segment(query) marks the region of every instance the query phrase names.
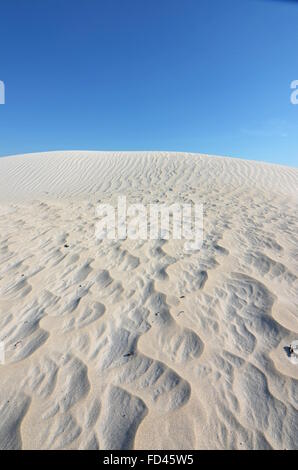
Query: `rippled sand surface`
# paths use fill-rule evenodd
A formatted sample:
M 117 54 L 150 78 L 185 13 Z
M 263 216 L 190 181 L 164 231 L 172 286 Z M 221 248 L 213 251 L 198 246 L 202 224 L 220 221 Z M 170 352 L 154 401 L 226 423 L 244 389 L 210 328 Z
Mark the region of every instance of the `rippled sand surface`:
M 288 357 L 288 346 L 298 335 L 298 169 L 206 155 L 159 152 L 53 152 L 0 158 L 0 339 L 5 347 L 5 361 L 0 367 L 0 449 L 7 449 L 292 449 L 298 447 L 298 367 Z M 116 204 L 119 195 L 126 195 L 128 203 L 202 203 L 204 207 L 204 242 L 200 251 L 185 252 L 183 240 L 96 240 L 96 207 L 99 202 Z

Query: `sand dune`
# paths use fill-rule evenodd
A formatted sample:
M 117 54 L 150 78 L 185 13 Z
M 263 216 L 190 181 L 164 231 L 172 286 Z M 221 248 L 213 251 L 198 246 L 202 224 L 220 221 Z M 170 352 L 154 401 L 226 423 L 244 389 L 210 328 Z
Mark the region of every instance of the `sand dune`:
M 286 350 L 291 341 L 298 338 L 298 169 L 228 158 L 191 154 L 159 152 L 53 152 L 0 158 L 0 340 L 5 344 L 5 361 L 0 367 L 0 449 L 293 449 L 298 447 L 298 365 L 291 362 Z M 98 240 L 95 236 L 97 202 L 115 203 L 119 195 L 126 195 L 130 203 L 204 203 L 204 242 L 200 251 L 184 252 L 182 240 Z

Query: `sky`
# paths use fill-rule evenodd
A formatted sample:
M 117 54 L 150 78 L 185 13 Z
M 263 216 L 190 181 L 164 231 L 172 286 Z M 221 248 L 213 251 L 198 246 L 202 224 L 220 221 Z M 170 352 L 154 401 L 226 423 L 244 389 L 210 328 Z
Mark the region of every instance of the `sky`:
M 0 156 L 24 153 L 55 150 L 158 150 L 196 152 L 237 157 L 296 166 L 298 162 L 298 105 L 291 104 L 291 82 L 298 79 L 298 1 L 281 0 L 34 0 L 0 0 L 0 79 L 5 85 L 5 104 L 0 106 Z

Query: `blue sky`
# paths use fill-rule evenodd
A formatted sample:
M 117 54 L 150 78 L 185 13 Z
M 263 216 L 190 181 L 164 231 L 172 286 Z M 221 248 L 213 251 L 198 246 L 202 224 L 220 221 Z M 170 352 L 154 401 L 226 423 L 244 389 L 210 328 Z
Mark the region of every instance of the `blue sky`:
M 198 152 L 246 158 L 298 166 L 298 106 L 291 105 L 291 82 L 298 79 L 298 1 L 243 0 L 3 0 L 0 6 L 0 78 L 6 85 L 6 104 L 0 106 L 0 155 L 66 149 L 121 150 L 165 150 Z

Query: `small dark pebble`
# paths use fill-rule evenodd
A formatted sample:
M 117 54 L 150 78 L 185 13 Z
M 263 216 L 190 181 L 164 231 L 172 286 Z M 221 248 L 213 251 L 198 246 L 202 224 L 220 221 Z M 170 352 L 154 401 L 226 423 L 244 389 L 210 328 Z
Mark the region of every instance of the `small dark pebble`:
M 64 244 L 64 247 L 67 248 L 70 246 L 68 244 Z
M 181 298 L 181 299 L 186 297 L 183 295 L 179 297 Z
M 123 357 L 128 357 L 133 355 L 132 351 L 131 353 L 124 354 Z

